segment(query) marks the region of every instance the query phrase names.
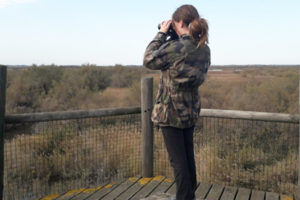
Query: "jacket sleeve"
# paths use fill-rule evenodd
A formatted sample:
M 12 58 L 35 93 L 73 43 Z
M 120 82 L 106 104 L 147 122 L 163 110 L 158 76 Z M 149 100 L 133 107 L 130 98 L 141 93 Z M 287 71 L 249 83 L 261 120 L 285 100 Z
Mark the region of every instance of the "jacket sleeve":
M 154 70 L 163 70 L 168 68 L 170 64 L 170 60 L 169 59 L 172 52 L 170 48 L 170 42 L 166 42 L 166 34 L 159 32 L 147 47 L 145 52 L 144 54 L 143 65 L 147 68 Z

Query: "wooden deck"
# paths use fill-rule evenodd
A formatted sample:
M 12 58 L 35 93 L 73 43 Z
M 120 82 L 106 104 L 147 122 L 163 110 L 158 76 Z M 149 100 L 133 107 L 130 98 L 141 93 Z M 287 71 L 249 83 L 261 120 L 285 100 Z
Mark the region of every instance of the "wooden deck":
M 69 191 L 64 194 L 53 194 L 40 199 L 42 200 L 99 200 L 97 199 L 106 200 L 138 200 L 142 199 L 149 200 L 174 200 L 176 187 L 173 180 L 161 176 L 157 176 L 153 178 L 130 178 L 126 180 L 96 187 L 97 188 L 85 188 Z M 252 190 L 244 188 L 228 187 L 213 184 L 203 183 L 199 183 L 196 192 L 196 196 L 197 200 L 203 199 L 212 200 L 291 200 L 294 198 L 287 196 L 275 193 Z

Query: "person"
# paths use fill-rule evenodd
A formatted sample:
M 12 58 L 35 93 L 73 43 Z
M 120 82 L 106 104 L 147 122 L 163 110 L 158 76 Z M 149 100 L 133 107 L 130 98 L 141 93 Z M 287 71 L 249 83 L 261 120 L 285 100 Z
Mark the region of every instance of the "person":
M 206 20 L 200 17 L 196 8 L 191 5 L 182 5 L 172 14 L 172 20 L 163 21 L 160 25 L 160 29 L 154 38 L 147 47 L 144 56 L 143 63 L 145 67 L 154 70 L 161 70 L 161 74 L 159 87 L 152 113 L 151 119 L 155 125 L 161 128 L 164 140 L 169 157 L 170 162 L 173 169 L 176 186 L 176 200 L 190 200 L 195 199 L 195 191 L 197 187 L 196 169 L 195 165 L 193 141 L 194 128 L 200 113 L 200 109 L 201 105 L 198 90 L 199 86 L 204 82 L 210 63 L 210 49 L 208 46 L 208 25 Z M 178 39 L 167 40 L 168 30 L 172 26 L 178 36 Z

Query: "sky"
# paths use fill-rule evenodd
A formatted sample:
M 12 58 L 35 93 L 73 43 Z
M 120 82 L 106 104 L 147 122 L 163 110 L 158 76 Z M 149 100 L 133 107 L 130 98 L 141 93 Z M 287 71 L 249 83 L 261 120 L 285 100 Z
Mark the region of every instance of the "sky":
M 300 18 L 300 0 L 251 0 L 246 1 L 236 0 L 163 0 L 81 0 L 0 0 L 0 64 L 9 65 L 53 64 L 62 65 L 80 65 L 84 64 L 109 65 L 142 65 L 144 51 L 148 44 L 154 37 L 158 30 L 157 26 L 161 21 L 170 19 L 175 9 L 184 4 L 191 4 L 196 7 L 200 15 L 208 21 L 209 27 L 209 44 L 211 51 L 212 65 L 247 64 L 300 64 L 300 28 L 299 24 Z

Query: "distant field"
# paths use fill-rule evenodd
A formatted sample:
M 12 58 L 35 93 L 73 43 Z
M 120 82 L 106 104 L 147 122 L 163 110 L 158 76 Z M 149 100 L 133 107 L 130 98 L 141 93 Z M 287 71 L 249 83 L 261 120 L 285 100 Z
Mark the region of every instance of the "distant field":
M 106 67 L 87 66 L 72 68 L 49 66 L 44 66 L 40 67 L 34 66 L 20 69 L 11 68 L 8 72 L 7 103 L 6 113 L 18 113 L 65 110 L 86 109 L 93 109 L 111 107 L 136 106 L 140 104 L 140 81 L 142 76 L 154 76 L 154 97 L 158 87 L 160 71 L 153 71 L 140 67 L 126 67 L 122 66 Z M 203 108 L 246 110 L 287 113 L 298 113 L 299 81 L 299 68 L 295 67 L 211 67 L 208 73 L 206 81 L 199 89 Z M 222 71 L 213 71 L 214 69 L 220 70 Z
M 240 110 L 247 110 L 267 112 L 292 113 L 298 113 L 299 83 L 299 68 L 285 67 L 265 67 L 261 68 L 257 67 L 250 67 L 246 68 L 221 68 L 221 71 L 209 71 L 207 77 L 206 82 L 199 88 L 203 108 L 227 109 Z M 159 72 L 151 74 L 154 78 L 156 85 L 159 81 Z

